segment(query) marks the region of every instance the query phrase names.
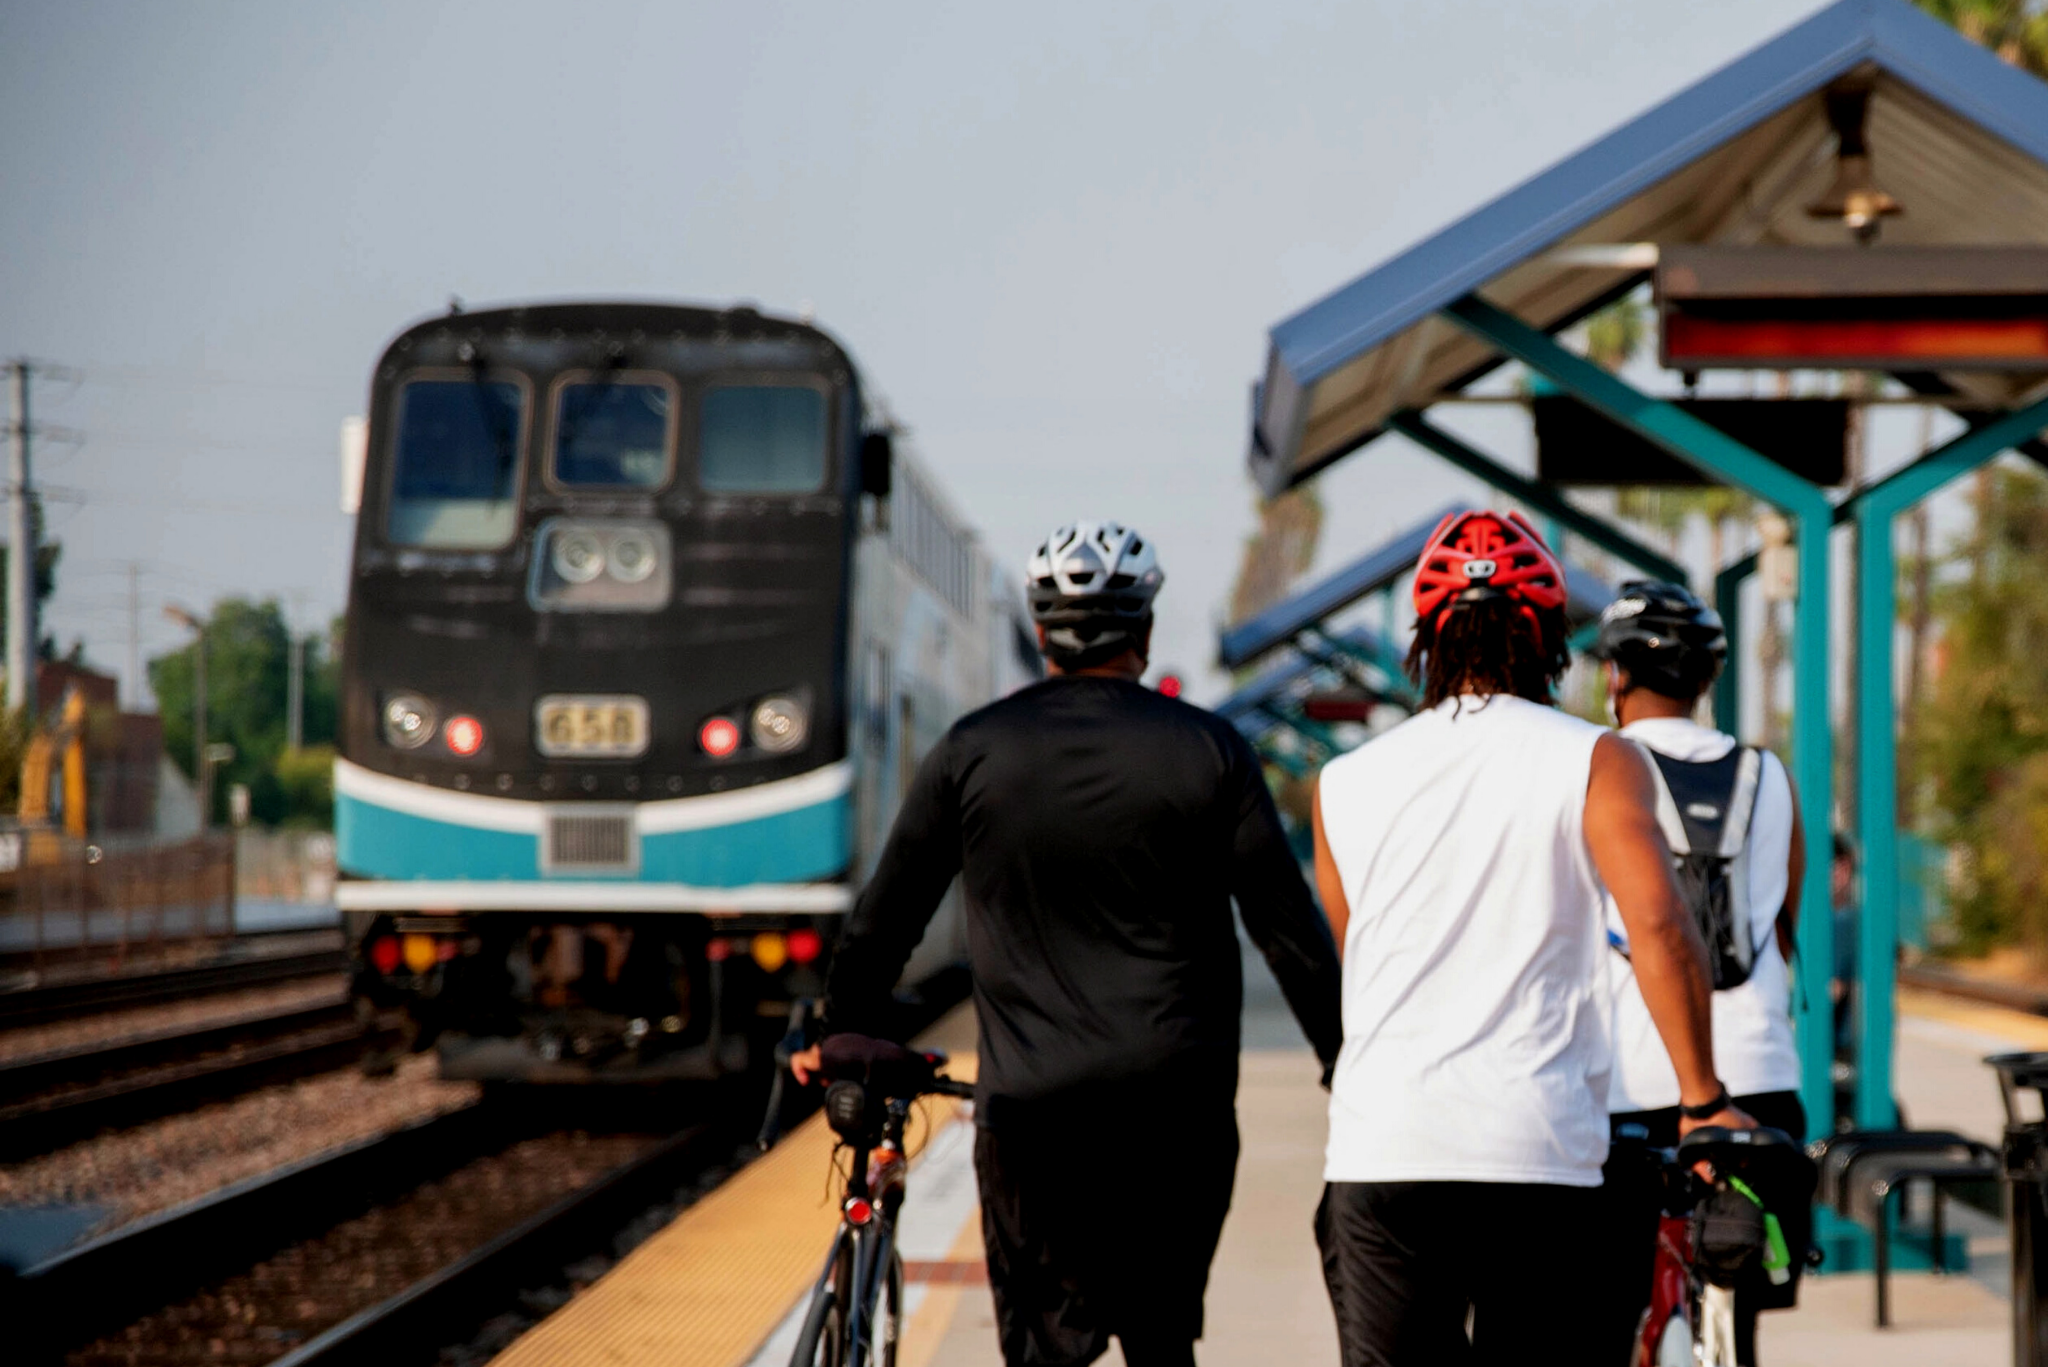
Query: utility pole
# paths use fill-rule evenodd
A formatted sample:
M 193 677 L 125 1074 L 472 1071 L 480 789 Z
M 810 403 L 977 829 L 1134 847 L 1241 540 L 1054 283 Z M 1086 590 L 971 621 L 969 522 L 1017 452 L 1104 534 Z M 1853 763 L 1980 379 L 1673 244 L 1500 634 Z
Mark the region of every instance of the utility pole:
M 288 752 L 295 753 L 303 747 L 304 677 L 306 639 L 296 631 L 296 621 L 303 615 L 304 593 L 295 590 L 289 595 L 290 611 L 286 621 L 288 652 L 288 679 L 286 719 Z
M 199 808 L 200 829 L 202 833 L 211 828 L 211 764 L 207 734 L 208 711 L 207 706 L 208 685 L 207 674 L 208 639 L 207 623 L 192 613 L 175 605 L 165 605 L 165 616 L 195 633 L 194 653 L 195 667 L 193 708 L 194 743 L 194 778 Z
M 127 566 L 128 588 L 128 640 L 126 670 L 127 707 L 133 712 L 141 709 L 141 658 L 139 580 L 140 563 L 132 561 Z
M 6 679 L 5 701 L 9 709 L 34 711 L 37 703 L 34 672 L 36 632 L 35 566 L 36 562 L 32 510 L 30 397 L 32 365 L 25 357 L 9 366 L 14 380 L 16 421 L 13 428 L 8 485 L 9 505 L 9 547 L 5 651 Z
M 288 631 L 287 749 L 293 753 L 301 749 L 303 740 L 303 639 L 294 631 Z

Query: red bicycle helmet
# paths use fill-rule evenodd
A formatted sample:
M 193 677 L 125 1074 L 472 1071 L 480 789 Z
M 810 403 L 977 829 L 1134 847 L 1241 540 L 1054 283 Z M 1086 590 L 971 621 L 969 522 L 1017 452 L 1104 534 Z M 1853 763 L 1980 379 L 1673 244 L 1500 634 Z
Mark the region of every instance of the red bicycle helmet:
M 1439 630 L 1449 614 L 1462 604 L 1503 596 L 1515 600 L 1534 627 L 1538 608 L 1559 608 L 1567 601 L 1564 568 L 1532 526 L 1519 514 L 1477 510 L 1448 514 L 1431 535 L 1418 562 L 1413 587 L 1413 602 L 1419 619 Z

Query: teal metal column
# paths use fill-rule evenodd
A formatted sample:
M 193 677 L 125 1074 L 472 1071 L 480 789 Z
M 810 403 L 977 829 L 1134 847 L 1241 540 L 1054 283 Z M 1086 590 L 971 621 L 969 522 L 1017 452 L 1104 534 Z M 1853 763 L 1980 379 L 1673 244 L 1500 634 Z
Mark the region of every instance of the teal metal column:
M 1698 469 L 1777 506 L 1795 520 L 1798 540 L 1798 608 L 1794 631 L 1795 703 L 1792 768 L 1804 821 L 1807 858 L 1801 905 L 1826 908 L 1831 830 L 1832 742 L 1829 711 L 1829 534 L 1835 512 L 1820 489 L 1675 406 L 1642 393 L 1527 324 L 1472 294 L 1446 307 L 1444 314 L 1600 411 Z M 1833 955 L 1831 916 L 1809 914 L 1800 918 L 1801 993 L 1797 1022 L 1802 1072 L 1802 1098 L 1813 1133 L 1833 1130 L 1832 1025 L 1827 989 Z
M 1631 536 L 1628 532 L 1570 503 L 1553 490 L 1522 475 L 1474 448 L 1466 441 L 1428 422 L 1423 416 L 1409 409 L 1391 416 L 1386 425 L 1493 488 L 1509 495 L 1654 578 L 1683 585 L 1690 582 L 1683 566 Z
M 1732 735 L 1741 735 L 1740 645 L 1742 630 L 1741 588 L 1756 567 L 1758 557 L 1752 552 L 1724 567 L 1717 573 L 1714 584 L 1715 606 L 1722 619 L 1730 647 L 1730 661 L 1713 685 L 1713 710 L 1717 728 Z
M 1859 821 L 1864 860 L 1863 893 L 1858 936 L 1858 975 L 1861 986 L 1857 1055 L 1858 1079 L 1855 1121 L 1860 1128 L 1883 1129 L 1897 1124 L 1891 1089 L 1894 1031 L 1894 968 L 1898 938 L 1899 874 L 1896 803 L 1896 711 L 1893 670 L 1896 600 L 1893 519 L 1898 513 L 2048 425 L 2048 399 L 1977 428 L 1863 491 L 1857 500 L 1859 575 L 1859 630 L 1857 710 L 1859 745 Z M 1805 920 L 1826 914 L 1822 903 L 1813 903 Z

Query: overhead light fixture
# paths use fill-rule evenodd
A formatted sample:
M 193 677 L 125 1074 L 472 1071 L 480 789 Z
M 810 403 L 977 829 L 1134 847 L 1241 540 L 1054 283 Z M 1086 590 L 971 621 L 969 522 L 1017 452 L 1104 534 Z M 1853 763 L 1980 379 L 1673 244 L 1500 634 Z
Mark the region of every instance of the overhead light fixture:
M 1858 242 L 1869 246 L 1878 236 L 1883 218 L 1903 213 L 1903 205 L 1875 182 L 1866 136 L 1866 119 L 1873 85 L 1866 79 L 1832 85 L 1824 94 L 1829 121 L 1838 139 L 1835 180 L 1826 192 L 1805 210 L 1811 218 L 1841 220 Z

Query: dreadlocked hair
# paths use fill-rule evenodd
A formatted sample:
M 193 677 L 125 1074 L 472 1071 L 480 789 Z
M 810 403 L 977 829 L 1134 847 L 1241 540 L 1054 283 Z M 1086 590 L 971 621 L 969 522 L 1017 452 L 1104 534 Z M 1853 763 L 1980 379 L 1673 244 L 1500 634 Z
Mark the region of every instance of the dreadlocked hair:
M 1532 608 L 1504 596 L 1456 605 L 1433 621 L 1420 622 L 1405 663 L 1406 674 L 1423 692 L 1423 707 L 1434 707 L 1445 699 L 1467 694 L 1487 697 L 1505 693 L 1543 704 L 1551 704 L 1556 685 L 1569 665 L 1568 624 L 1562 608 Z

